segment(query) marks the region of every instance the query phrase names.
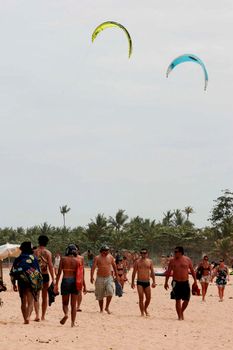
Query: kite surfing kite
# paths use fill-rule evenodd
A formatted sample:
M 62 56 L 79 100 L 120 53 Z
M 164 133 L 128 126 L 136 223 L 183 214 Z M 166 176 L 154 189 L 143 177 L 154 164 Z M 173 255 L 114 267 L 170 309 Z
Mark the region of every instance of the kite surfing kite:
M 127 37 L 129 46 L 128 53 L 129 59 L 132 53 L 132 41 L 129 33 L 126 28 L 122 25 L 116 22 L 112 21 L 108 21 L 106 22 L 101 23 L 103 24 L 98 25 L 96 29 L 94 31 L 92 35 L 92 41 L 93 43 L 96 37 L 97 37 L 100 32 L 107 28 L 116 27 L 122 29 L 125 33 Z
M 192 54 L 184 54 L 174 59 L 169 66 L 167 70 L 166 76 L 168 77 L 168 76 L 173 69 L 178 65 L 185 62 L 194 62 L 198 64 L 202 67 L 204 74 L 204 90 L 208 89 L 207 88 L 208 80 L 208 74 L 205 66 L 201 59 L 196 56 Z

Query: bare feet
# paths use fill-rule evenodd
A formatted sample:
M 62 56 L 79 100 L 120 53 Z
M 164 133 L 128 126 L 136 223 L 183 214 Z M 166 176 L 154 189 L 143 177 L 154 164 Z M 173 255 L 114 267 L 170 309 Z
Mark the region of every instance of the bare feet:
M 105 308 L 105 311 L 109 314 L 111 314 L 110 310 L 107 308 Z
M 36 322 L 40 322 L 40 318 L 35 318 L 34 321 Z
M 25 320 L 24 323 L 25 324 L 29 324 L 29 320 Z
M 66 315 L 60 320 L 60 324 L 64 325 L 66 322 L 68 318 L 68 316 Z
M 145 309 L 145 314 L 148 318 L 150 316 L 149 312 L 146 310 Z

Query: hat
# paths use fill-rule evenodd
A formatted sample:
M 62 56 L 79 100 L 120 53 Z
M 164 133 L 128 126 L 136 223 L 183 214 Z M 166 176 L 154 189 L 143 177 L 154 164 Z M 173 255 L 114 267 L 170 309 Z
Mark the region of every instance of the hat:
M 100 249 L 100 252 L 104 251 L 108 251 L 110 248 L 106 245 L 102 245 Z

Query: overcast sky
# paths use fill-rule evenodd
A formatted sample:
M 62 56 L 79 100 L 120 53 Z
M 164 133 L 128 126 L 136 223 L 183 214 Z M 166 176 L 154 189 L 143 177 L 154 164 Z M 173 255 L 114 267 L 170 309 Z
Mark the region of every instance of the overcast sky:
M 0 0 L 0 167 L 0 226 L 27 227 L 45 222 L 57 226 L 63 225 L 58 206 L 67 205 L 72 209 L 67 216 L 67 226 L 85 225 L 99 213 L 113 216 L 118 209 L 125 209 L 129 217 L 140 216 L 161 221 L 164 211 L 193 206 L 195 213 L 190 219 L 199 227 L 206 225 L 213 202 L 225 188 L 233 190 L 233 46 L 232 42 L 233 20 L 233 0 L 148 0 L 144 1 L 134 0 L 39 0 Z M 192 53 L 200 57 L 205 64 L 209 74 L 208 90 L 204 92 L 204 81 L 201 67 L 193 63 L 180 64 L 166 79 L 166 70 L 172 59 L 184 53 Z M 132 57 L 128 60 L 128 44 L 124 32 L 114 28 L 104 30 L 91 44 L 91 35 L 96 26 L 106 20 L 117 21 L 126 27 L 131 35 L 133 43 Z

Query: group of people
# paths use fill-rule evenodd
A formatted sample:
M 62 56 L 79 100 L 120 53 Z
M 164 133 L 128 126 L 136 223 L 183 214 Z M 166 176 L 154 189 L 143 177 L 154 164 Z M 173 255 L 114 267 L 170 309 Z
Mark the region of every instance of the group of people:
M 71 309 L 71 327 L 75 325 L 77 311 L 81 311 L 80 307 L 82 299 L 82 294 L 87 292 L 85 280 L 84 265 L 84 257 L 80 255 L 78 246 L 74 244 L 69 244 L 63 257 L 57 255 L 53 266 L 51 253 L 46 247 L 49 241 L 47 236 L 41 235 L 38 240 L 39 246 L 33 250 L 31 242 L 23 242 L 20 247 L 21 255 L 15 259 L 10 273 L 14 291 L 18 290 L 21 298 L 21 309 L 25 324 L 29 323 L 32 312 L 35 311 L 35 321 L 44 321 L 48 303 L 48 290 L 52 291 L 56 297 L 59 293 L 59 283 L 62 275 L 60 290 L 62 297 L 62 306 L 64 315 L 60 321 L 62 325 L 67 321 L 69 304 Z M 199 279 L 202 287 L 202 298 L 204 302 L 209 282 L 216 276 L 216 281 L 219 291 L 220 302 L 223 300 L 224 288 L 229 277 L 229 272 L 222 259 L 214 268 L 208 261 L 208 257 L 204 256 L 196 271 L 189 257 L 185 256 L 183 247 L 179 246 L 175 248 L 173 256 L 169 258 L 165 279 L 164 287 L 167 291 L 169 287 L 169 279 L 172 275 L 171 291 L 170 295 L 175 301 L 177 315 L 179 320 L 184 320 L 184 312 L 188 305 L 191 293 L 189 281 L 189 273 L 193 278 L 194 282 L 192 287 L 197 288 L 197 279 Z M 118 253 L 113 257 L 108 246 L 104 245 L 100 248 L 99 255 L 95 256 L 89 251 L 88 260 L 90 268 L 90 282 L 95 285 L 95 295 L 101 313 L 106 312 L 110 314 L 110 305 L 114 292 L 114 283 L 120 285 L 123 291 L 124 283 L 128 280 L 127 275 L 130 265 L 126 257 L 121 257 Z M 148 308 L 151 300 L 151 287 L 156 288 L 155 274 L 152 260 L 148 256 L 148 249 L 141 249 L 138 258 L 134 261 L 131 284 L 132 289 L 137 288 L 141 316 L 149 316 Z M 40 313 L 40 293 L 42 297 L 41 316 Z M 152 278 L 152 284 L 149 283 Z
M 197 268 L 196 273 L 197 277 L 199 280 L 201 285 L 202 293 L 202 300 L 205 301 L 205 299 L 209 283 L 213 281 L 216 276 L 216 284 L 218 289 L 219 301 L 222 302 L 224 297 L 225 286 L 229 280 L 229 271 L 228 267 L 224 264 L 224 259 L 220 259 L 218 264 L 217 262 L 210 263 L 207 255 L 205 255 L 200 263 Z

